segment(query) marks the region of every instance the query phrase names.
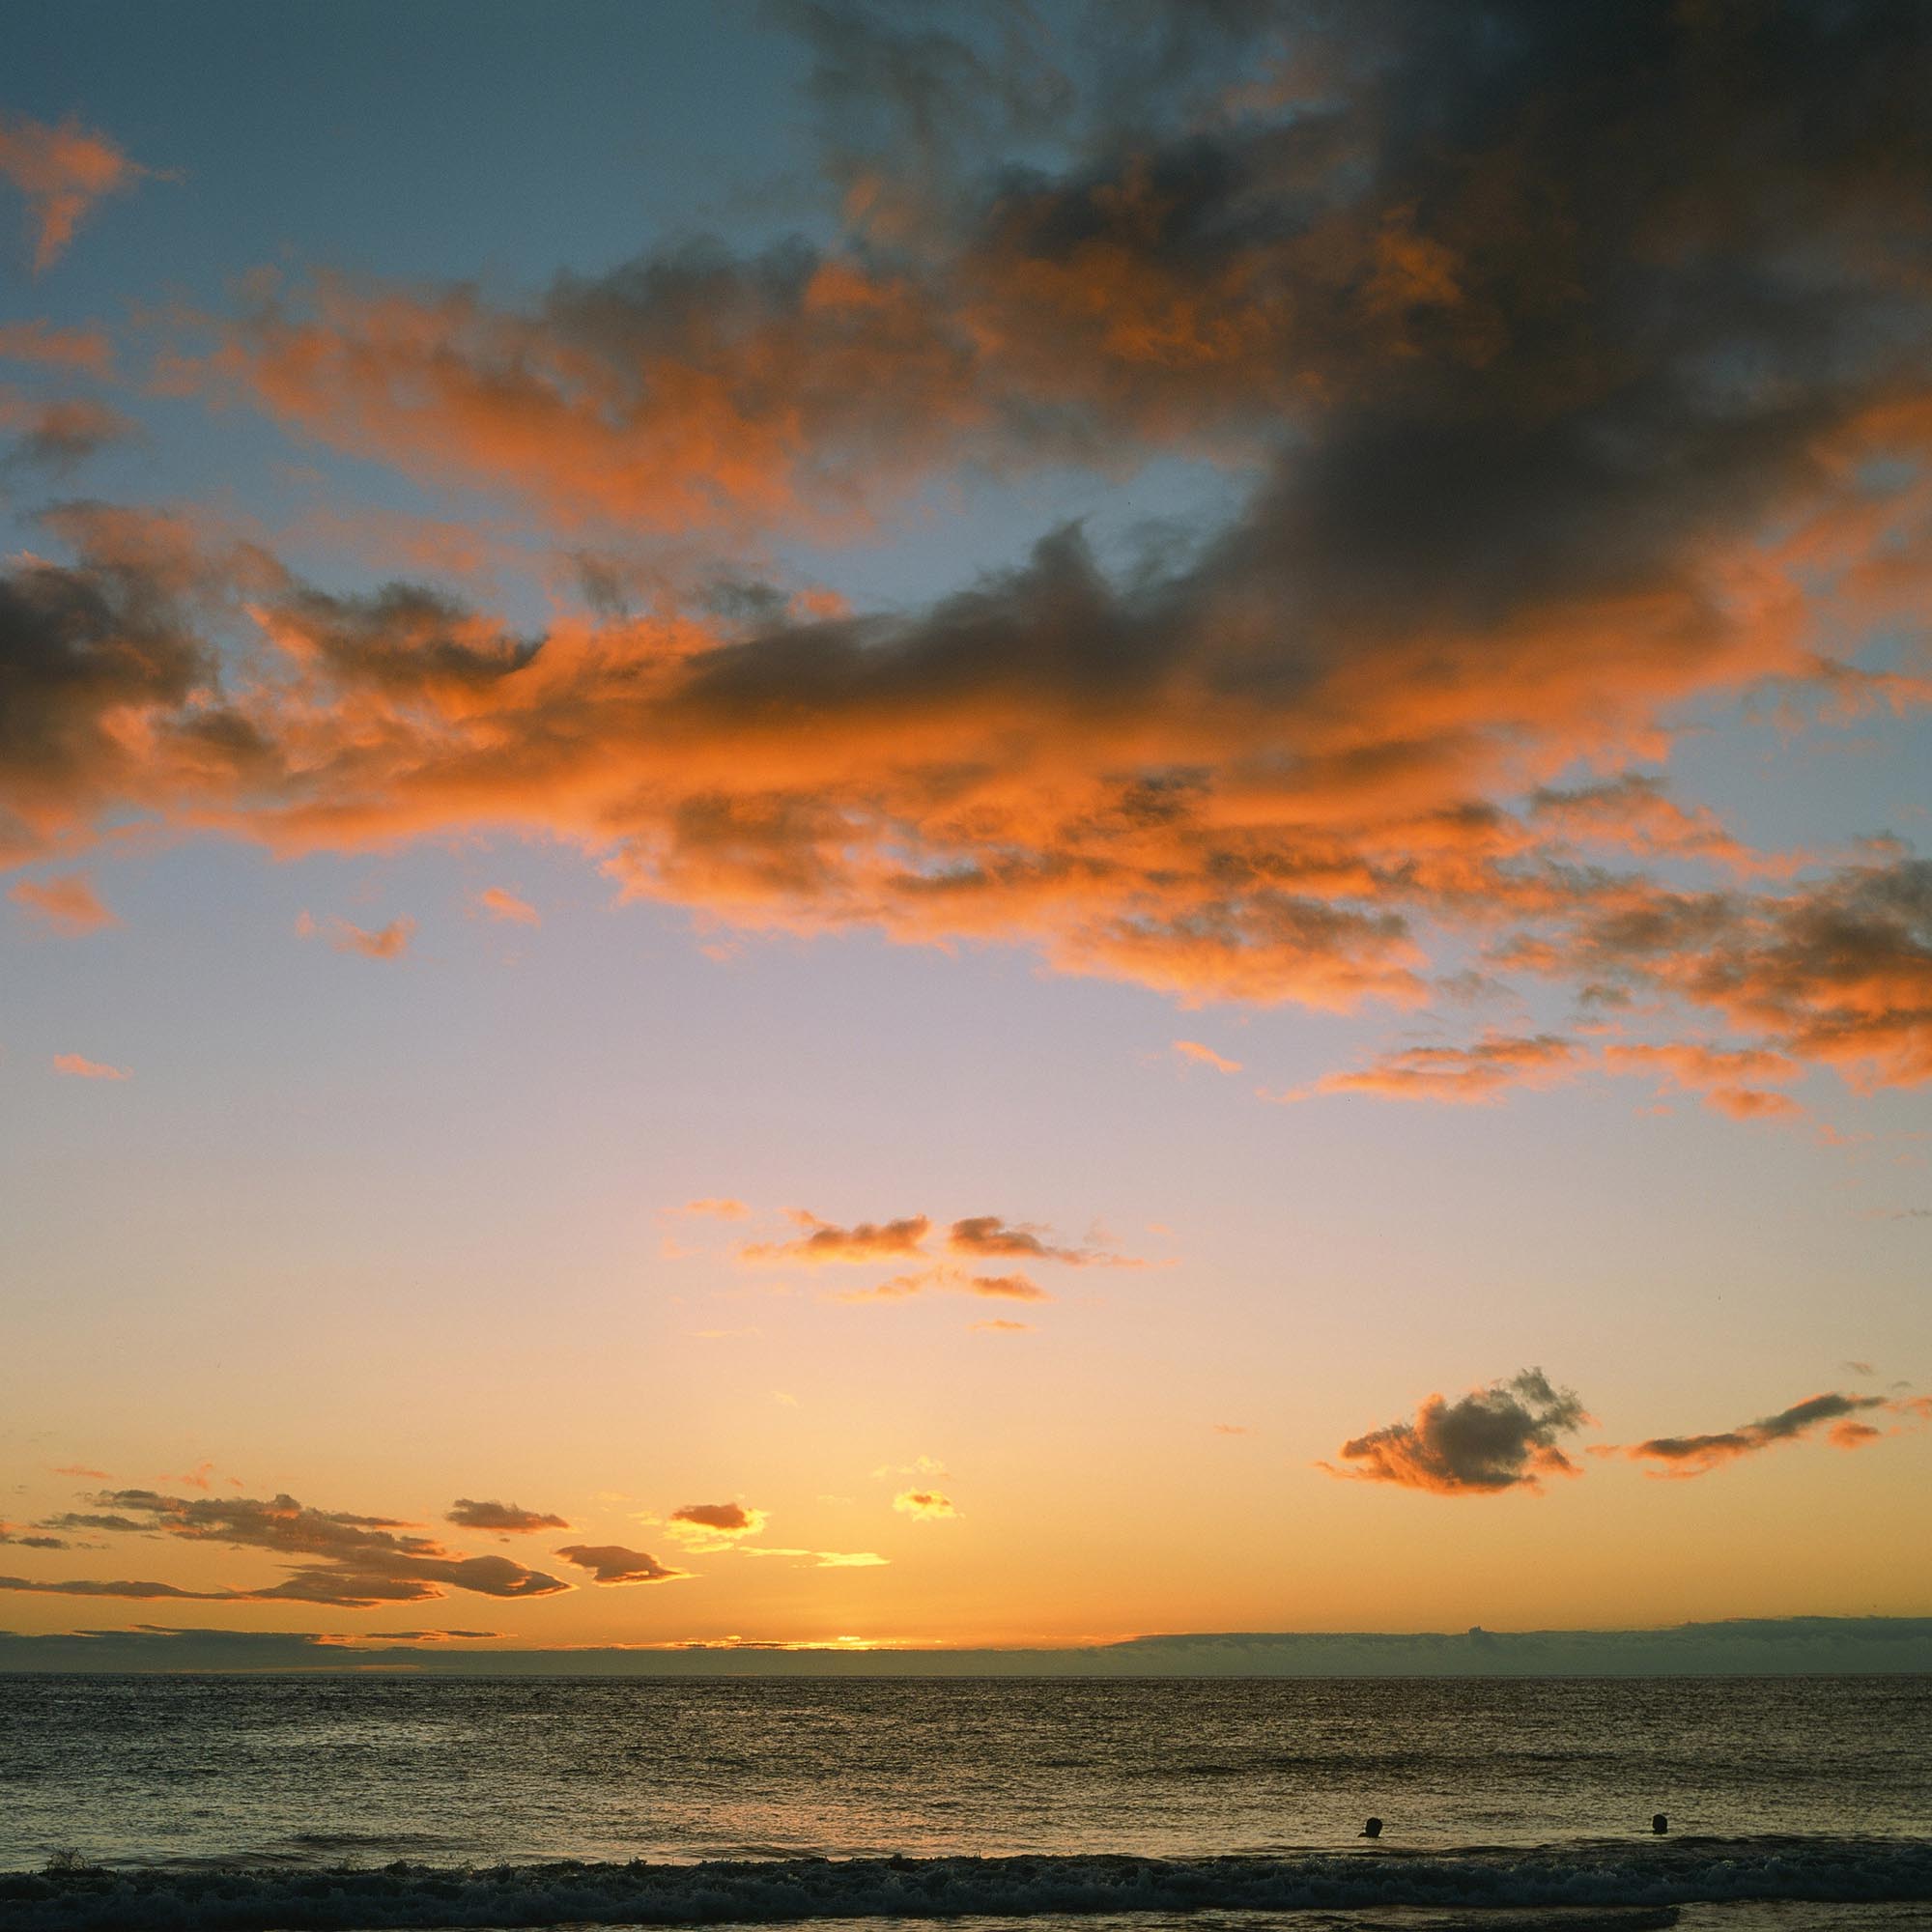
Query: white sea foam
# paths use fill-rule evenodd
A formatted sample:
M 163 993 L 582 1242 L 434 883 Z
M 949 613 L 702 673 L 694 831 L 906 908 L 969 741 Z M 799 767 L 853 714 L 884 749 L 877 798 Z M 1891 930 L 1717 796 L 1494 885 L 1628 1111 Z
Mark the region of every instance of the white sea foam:
M 1410 1853 L 1389 1848 L 1280 1856 L 1173 1860 L 1106 1856 L 772 1861 L 674 1865 L 565 1861 L 473 1869 L 398 1863 L 382 1868 L 137 1870 L 0 1875 L 0 1932 L 367 1932 L 423 1926 L 684 1925 L 890 1918 L 1422 1908 L 1452 1910 L 1629 1908 L 1742 1900 L 1932 1901 L 1932 1840 L 1782 1836 Z

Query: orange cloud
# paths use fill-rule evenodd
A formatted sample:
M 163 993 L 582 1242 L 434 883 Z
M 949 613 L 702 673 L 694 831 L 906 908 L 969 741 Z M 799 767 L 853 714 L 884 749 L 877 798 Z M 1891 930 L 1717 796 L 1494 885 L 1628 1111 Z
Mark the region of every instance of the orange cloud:
M 63 937 L 78 937 L 120 923 L 114 914 L 101 902 L 85 873 L 71 873 L 38 881 L 23 880 L 10 888 L 8 896 L 27 913 Z
M 1652 1074 L 1679 1088 L 1698 1092 L 1704 1106 L 1738 1120 L 1802 1115 L 1802 1106 L 1787 1095 L 1741 1084 L 1747 1080 L 1784 1082 L 1802 1077 L 1806 1069 L 1787 1055 L 1761 1048 L 1722 1049 L 1689 1040 L 1659 1045 L 1607 1045 L 1604 1050 L 1604 1065 L 1613 1074 Z
M 822 1220 L 804 1209 L 792 1209 L 787 1217 L 807 1232 L 789 1241 L 745 1243 L 737 1251 L 741 1260 L 758 1263 L 785 1262 L 811 1265 L 866 1263 L 884 1258 L 921 1255 L 931 1224 L 926 1216 L 918 1215 L 881 1223 L 859 1223 L 847 1229 Z
M 990 1319 L 973 1322 L 970 1326 L 974 1332 L 1004 1334 L 1031 1332 L 1034 1324 L 1008 1319 Z
M 62 328 L 39 320 L 0 326 L 0 358 L 71 369 L 101 378 L 109 373 L 114 355 L 110 339 L 99 327 Z
M 1932 296 L 1895 271 L 1922 243 L 1932 167 L 1919 146 L 1868 132 L 1917 126 L 1904 32 L 1677 9 L 1642 45 L 1642 76 L 1537 8 L 1515 14 L 1508 85 L 1480 44 L 1390 23 L 1371 61 L 1314 27 L 1321 114 L 1281 107 L 1112 143 L 1064 170 L 919 184 L 853 167 L 843 235 L 750 258 L 686 247 L 503 306 L 473 289 L 318 282 L 270 298 L 164 373 L 413 476 L 505 493 L 582 561 L 544 636 L 419 587 L 333 596 L 245 546 L 196 546 L 169 520 L 67 509 L 53 528 L 77 560 L 22 564 L 0 591 L 14 732 L 0 746 L 0 855 L 66 850 L 125 812 L 249 837 L 286 854 L 488 834 L 552 836 L 590 854 L 624 894 L 692 906 L 722 926 L 1029 947 L 1054 970 L 1133 980 L 1181 1001 L 1423 1006 L 1442 951 L 1736 1028 L 1742 1042 L 1873 1085 L 1932 1078 L 1932 884 L 1902 846 L 1807 876 L 1793 854 L 1756 852 L 1658 776 L 1688 709 L 1772 688 L 1831 709 L 1918 706 L 1932 681 L 1849 663 L 1932 596 L 1932 409 L 1922 371 L 1890 346 L 1926 331 Z M 1045 530 L 1025 561 L 922 609 L 856 613 L 740 568 L 794 534 L 849 535 L 963 472 L 1006 478 L 1076 462 L 1117 477 L 1169 455 L 1214 461 L 1245 495 L 1223 527 L 1183 556 L 1110 572 L 1074 530 Z M 1314 1089 L 1471 1101 L 1572 1069 L 1568 1045 L 1491 1039 L 1413 1050 Z M 636 532 L 700 534 L 733 595 L 640 594 Z M 213 649 L 209 608 L 246 610 L 256 634 Z M 1731 1111 L 1778 1108 L 1761 1086 L 1700 1087 Z M 1411 141 L 1401 110 L 1426 88 L 1440 141 Z
M 932 1521 L 956 1518 L 959 1514 L 952 1500 L 947 1495 L 932 1490 L 906 1490 L 894 1496 L 893 1509 L 909 1516 L 916 1521 Z
M 870 1289 L 843 1292 L 835 1298 L 846 1302 L 889 1301 L 905 1299 L 929 1292 L 956 1292 L 985 1298 L 1033 1301 L 1052 1299 L 1048 1292 L 1019 1272 L 995 1276 L 972 1274 L 962 1269 L 942 1265 L 895 1276 Z
M 682 1506 L 671 1513 L 669 1522 L 674 1534 L 680 1526 L 687 1526 L 712 1536 L 734 1536 L 754 1534 L 762 1530 L 768 1519 L 767 1512 L 733 1501 L 720 1504 L 694 1504 Z
M 33 270 L 36 276 L 49 267 L 65 249 L 85 213 L 102 197 L 127 190 L 152 171 L 132 162 L 109 138 L 86 129 L 72 117 L 57 126 L 0 116 L 0 175 L 23 194 L 34 235 Z
M 94 1080 L 124 1081 L 132 1077 L 129 1070 L 92 1061 L 78 1054 L 67 1053 L 54 1055 L 52 1064 L 56 1071 L 69 1076 Z
M 1833 1065 L 1858 1085 L 1918 1084 L 1932 1072 L 1932 863 L 1887 851 L 1774 896 L 1667 891 L 1647 882 L 1627 882 L 1577 905 L 1567 930 L 1545 952 L 1525 959 L 1537 971 L 1585 976 L 1592 982 L 1671 995 L 1716 1011 L 1760 1037 L 1762 1051 L 1788 1061 Z
M 1331 1475 L 1451 1495 L 1492 1494 L 1515 1489 L 1538 1491 L 1545 1475 L 1578 1473 L 1556 1440 L 1589 1420 L 1576 1393 L 1552 1386 L 1538 1369 L 1471 1392 L 1452 1404 L 1438 1393 L 1426 1398 L 1412 1422 L 1396 1422 L 1344 1443 L 1338 1453 L 1350 1468 L 1318 1463 Z
M 1581 1065 L 1581 1055 L 1571 1041 L 1547 1035 L 1520 1038 L 1492 1032 L 1469 1047 L 1424 1046 L 1391 1051 L 1364 1069 L 1325 1074 L 1308 1087 L 1263 1097 L 1286 1103 L 1316 1095 L 1358 1094 L 1383 1098 L 1489 1105 L 1514 1086 L 1539 1087 L 1569 1078 Z
M 416 929 L 414 920 L 404 915 L 377 928 L 364 928 L 336 917 L 327 922 L 328 942 L 333 950 L 375 959 L 396 959 L 405 955 Z M 308 937 L 317 930 L 316 923 L 304 913 L 298 922 L 298 935 Z
M 1208 1065 L 1224 1074 L 1236 1074 L 1243 1070 L 1241 1063 L 1224 1057 L 1202 1043 L 1186 1039 L 1173 1040 L 1171 1050 L 1180 1058 Z
M 1833 1392 L 1813 1396 L 1773 1415 L 1722 1432 L 1698 1435 L 1655 1437 L 1632 1446 L 1622 1452 L 1634 1460 L 1662 1463 L 1647 1474 L 1680 1479 L 1700 1476 L 1740 1458 L 1757 1454 L 1780 1442 L 1801 1439 L 1830 1423 L 1829 1440 L 1839 1449 L 1856 1449 L 1878 1437 L 1879 1430 L 1852 1419 L 1861 1412 L 1894 1410 L 1902 1406 L 1879 1396 L 1859 1397 Z
M 1060 1242 L 1051 1230 L 1037 1224 L 1009 1223 L 996 1215 L 980 1215 L 954 1220 L 948 1233 L 946 1244 L 951 1253 L 974 1257 L 1026 1259 L 1073 1266 L 1141 1266 L 1135 1258 L 1115 1255 L 1096 1248 L 1078 1248 Z
M 680 1215 L 736 1220 L 747 1218 L 751 1211 L 747 1204 L 734 1199 L 719 1197 L 693 1199 L 666 1212 Z
M 492 887 L 483 890 L 475 895 L 475 903 L 492 917 L 500 921 L 536 927 L 542 924 L 541 916 L 535 908 L 523 899 L 503 889 Z

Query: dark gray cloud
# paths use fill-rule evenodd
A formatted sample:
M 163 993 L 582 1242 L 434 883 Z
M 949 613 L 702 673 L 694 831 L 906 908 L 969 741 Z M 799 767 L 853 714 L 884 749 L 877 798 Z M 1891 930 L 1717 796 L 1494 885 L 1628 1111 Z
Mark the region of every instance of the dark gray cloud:
M 1577 1473 L 1557 1440 L 1590 1420 L 1575 1392 L 1553 1386 L 1540 1370 L 1532 1369 L 1450 1402 L 1440 1395 L 1427 1397 L 1412 1422 L 1395 1422 L 1346 1442 L 1338 1453 L 1347 1467 L 1321 1464 L 1335 1475 L 1454 1495 L 1497 1493 L 1514 1489 L 1537 1490 L 1544 1475 Z
M 665 1564 L 648 1552 L 617 1545 L 580 1545 L 561 1547 L 554 1552 L 568 1562 L 592 1573 L 593 1580 L 600 1584 L 644 1583 L 674 1579 L 687 1574 Z
M 1826 1392 L 1806 1399 L 1773 1414 L 1726 1431 L 1697 1435 L 1654 1437 L 1629 1447 L 1625 1452 L 1631 1459 L 1662 1464 L 1650 1473 L 1683 1478 L 1702 1475 L 1734 1460 L 1762 1452 L 1781 1442 L 1802 1439 L 1831 1423 L 1830 1439 L 1839 1448 L 1854 1449 L 1878 1436 L 1880 1430 L 1856 1418 L 1873 1411 L 1899 1412 L 1909 1406 L 1879 1397 Z
M 462 1527 L 506 1534 L 530 1534 L 545 1530 L 570 1528 L 570 1524 L 562 1517 L 525 1509 L 514 1503 L 458 1498 L 446 1514 L 445 1520 Z
M 64 1550 L 71 1546 L 66 1538 L 45 1533 L 40 1525 L 32 1527 L 0 1521 L 0 1545 L 13 1545 L 23 1548 L 56 1550 Z
M 570 1587 L 556 1578 L 497 1555 L 463 1556 L 397 1519 L 318 1510 L 282 1493 L 270 1498 L 171 1495 L 142 1488 L 102 1492 L 92 1499 L 100 1511 L 54 1519 L 54 1526 L 79 1525 L 115 1531 L 133 1529 L 167 1539 L 270 1552 L 285 1559 L 283 1580 L 272 1585 L 198 1591 L 156 1581 L 0 1579 L 0 1588 L 51 1594 L 195 1599 L 219 1602 L 297 1602 L 363 1608 L 377 1604 L 434 1601 L 453 1589 L 504 1600 L 552 1595 Z

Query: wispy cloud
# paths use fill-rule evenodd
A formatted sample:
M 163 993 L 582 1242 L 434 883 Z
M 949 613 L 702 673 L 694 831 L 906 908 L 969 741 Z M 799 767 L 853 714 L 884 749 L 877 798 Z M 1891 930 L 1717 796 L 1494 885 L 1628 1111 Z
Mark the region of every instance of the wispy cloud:
M 1823 1431 L 1834 1448 L 1857 1449 L 1876 1439 L 1882 1432 L 1860 1417 L 1876 1412 L 1910 1413 L 1910 1406 L 1882 1397 L 1827 1392 L 1813 1396 L 1775 1413 L 1719 1433 L 1650 1438 L 1621 1450 L 1631 1459 L 1660 1465 L 1646 1471 L 1653 1476 L 1683 1478 L 1702 1476 L 1736 1460 L 1761 1453 L 1782 1442 L 1800 1440 Z M 1607 1445 L 1604 1454 L 1619 1453 Z
M 1660 1092 L 1671 1087 L 1696 1093 L 1705 1107 L 1739 1120 L 1769 1117 L 1794 1117 L 1804 1112 L 1798 1101 L 1762 1084 L 1787 1082 L 1802 1078 L 1806 1069 L 1788 1055 L 1761 1048 L 1722 1048 L 1696 1041 L 1679 1041 L 1661 1044 L 1606 1044 L 1603 1063 L 1611 1074 L 1646 1076 L 1661 1082 Z
M 741 1260 L 757 1263 L 790 1263 L 810 1265 L 855 1264 L 921 1254 L 931 1224 L 926 1216 L 917 1215 L 882 1222 L 860 1222 L 847 1228 L 823 1220 L 804 1209 L 791 1209 L 786 1217 L 805 1232 L 787 1240 L 745 1243 L 737 1250 Z
M 1136 1267 L 1144 1264 L 1139 1260 L 1096 1246 L 1080 1247 L 1065 1242 L 1051 1228 L 1036 1223 L 1010 1223 L 997 1215 L 978 1215 L 955 1220 L 947 1233 L 946 1247 L 952 1254 L 977 1258 L 1029 1260 L 1076 1267 Z
M 526 1509 L 514 1503 L 458 1497 L 446 1513 L 445 1520 L 460 1527 L 506 1534 L 527 1535 L 547 1530 L 570 1528 L 570 1522 L 558 1516 Z
M 916 1521 L 935 1521 L 956 1518 L 960 1514 L 952 1499 L 944 1493 L 930 1489 L 908 1489 L 897 1493 L 893 1500 L 893 1510 L 910 1517 Z
M 872 1287 L 840 1292 L 833 1298 L 844 1302 L 898 1301 L 932 1293 L 954 1293 L 986 1298 L 1024 1301 L 1043 1301 L 1051 1299 L 1049 1293 L 1025 1275 L 1016 1271 L 998 1275 L 976 1275 L 962 1268 L 943 1264 L 895 1276 Z
M 1237 1074 L 1243 1070 L 1242 1063 L 1225 1057 L 1203 1043 L 1189 1039 L 1177 1039 L 1172 1042 L 1171 1051 L 1183 1061 L 1207 1065 L 1223 1074 Z
M 1516 1037 L 1492 1032 L 1468 1046 L 1424 1045 L 1389 1051 L 1362 1069 L 1327 1073 L 1305 1087 L 1261 1096 L 1285 1104 L 1322 1095 L 1358 1094 L 1386 1099 L 1430 1101 L 1456 1104 L 1492 1104 L 1513 1087 L 1541 1087 L 1566 1079 L 1583 1065 L 1583 1056 L 1572 1041 L 1551 1036 Z
M 80 1054 L 62 1053 L 54 1055 L 52 1063 L 55 1071 L 68 1076 L 91 1080 L 125 1081 L 132 1077 L 128 1069 L 90 1060 Z
M 33 918 L 63 937 L 77 937 L 120 923 L 115 915 L 102 903 L 86 874 L 76 872 L 35 881 L 21 880 L 9 889 L 8 897 Z
M 331 921 L 331 944 L 337 951 L 356 953 L 369 958 L 385 960 L 399 958 L 407 952 L 415 931 L 414 920 L 402 916 L 377 928 L 362 928 L 345 921 Z
M 497 921 L 536 928 L 542 924 L 541 916 L 533 905 L 505 889 L 491 886 L 475 894 L 475 905 Z
M 38 276 L 62 255 L 88 211 L 105 196 L 128 190 L 153 171 L 133 162 L 108 136 L 85 128 L 72 116 L 57 125 L 0 115 L 0 177 L 10 181 L 25 199 L 33 239 L 33 270 Z

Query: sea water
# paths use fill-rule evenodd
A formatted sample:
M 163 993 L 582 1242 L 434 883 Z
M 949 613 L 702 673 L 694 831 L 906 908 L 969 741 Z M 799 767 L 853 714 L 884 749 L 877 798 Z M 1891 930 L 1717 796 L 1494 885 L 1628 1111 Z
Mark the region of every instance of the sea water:
M 225 1928 L 608 1924 L 941 1919 L 973 1932 L 1040 1932 L 1056 1920 L 1118 1932 L 1309 1932 L 1331 1927 L 1653 1925 L 1746 1932 L 1889 1932 L 1932 1922 L 1932 1678 L 1588 1680 L 721 1680 L 418 1678 L 348 1673 L 305 1676 L 0 1676 L 0 1932 L 167 1927 Z M 1386 1821 L 1378 1841 L 1359 1837 L 1368 1815 Z

